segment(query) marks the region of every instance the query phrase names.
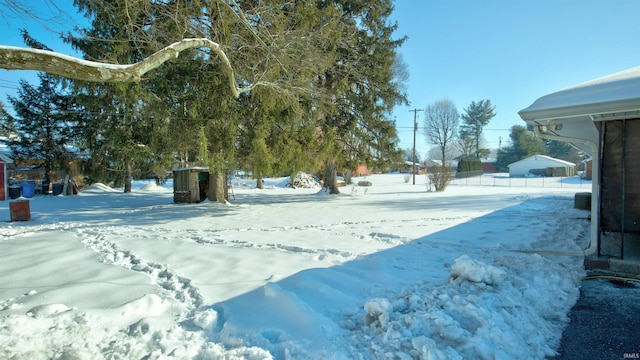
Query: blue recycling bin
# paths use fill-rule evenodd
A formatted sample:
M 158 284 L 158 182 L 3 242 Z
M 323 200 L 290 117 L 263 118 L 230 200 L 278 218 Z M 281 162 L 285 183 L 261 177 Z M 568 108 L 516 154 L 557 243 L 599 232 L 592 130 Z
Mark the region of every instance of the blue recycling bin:
M 22 196 L 26 198 L 31 198 L 34 196 L 35 190 L 35 182 L 25 181 L 27 182 L 22 182 L 21 186 L 22 190 Z

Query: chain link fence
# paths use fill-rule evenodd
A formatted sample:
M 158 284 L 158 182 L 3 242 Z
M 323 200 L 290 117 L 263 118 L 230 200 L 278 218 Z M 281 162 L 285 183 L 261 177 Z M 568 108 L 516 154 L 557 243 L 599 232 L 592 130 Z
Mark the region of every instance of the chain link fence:
M 528 187 L 555 188 L 573 188 L 590 190 L 592 185 L 591 180 L 584 179 L 580 176 L 567 177 L 557 176 L 550 177 L 546 176 L 510 177 L 508 173 L 495 173 L 491 174 L 485 174 L 478 176 L 455 178 L 449 184 L 459 185 L 482 186 Z

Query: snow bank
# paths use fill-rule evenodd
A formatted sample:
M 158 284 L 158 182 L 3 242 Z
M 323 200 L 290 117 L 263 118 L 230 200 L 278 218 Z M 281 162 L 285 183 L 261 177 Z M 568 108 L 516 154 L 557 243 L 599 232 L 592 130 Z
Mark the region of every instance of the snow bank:
M 466 254 L 461 257 L 456 259 L 451 271 L 451 278 L 454 282 L 459 283 L 462 281 L 469 281 L 477 283 L 483 283 L 489 285 L 499 285 L 503 280 L 505 275 L 504 271 L 492 266 L 470 259 Z
M 287 187 L 298 188 L 315 189 L 321 187 L 320 183 L 316 179 L 316 178 L 311 175 L 304 172 L 297 172 L 293 178 L 293 179 L 287 182 Z
M 115 189 L 112 188 L 102 183 L 94 183 L 83 189 L 80 193 L 80 194 L 87 193 L 91 193 L 120 192 L 119 190 Z
M 243 359 L 256 360 L 273 358 L 265 350 L 253 347 L 238 347 L 229 351 L 218 344 L 208 342 L 203 332 L 189 331 L 176 323 L 172 314 L 170 303 L 153 294 L 149 294 L 141 298 L 113 309 L 71 309 L 61 304 L 42 305 L 29 310 L 26 317 L 16 315 L 4 317 L 0 329 L 0 358 L 40 360 L 57 359 L 140 359 L 144 358 L 157 359 L 165 358 L 184 359 Z M 204 320 L 210 313 L 203 313 L 198 321 L 201 325 L 212 319 Z
M 405 289 L 392 298 L 375 298 L 364 304 L 362 326 L 354 330 L 356 339 L 350 341 L 366 346 L 355 351 L 353 355 L 369 351 L 374 358 L 419 359 L 496 359 L 519 358 L 543 359 L 556 355 L 555 350 L 559 344 L 562 332 L 568 321 L 566 314 L 567 308 L 577 301 L 579 282 L 582 272 L 578 266 L 569 271 L 563 262 L 576 263 L 575 259 L 565 258 L 554 260 L 535 255 L 529 256 L 512 254 L 496 258 L 493 265 L 464 256 L 456 259 L 448 282 L 435 287 L 429 284 L 419 284 Z

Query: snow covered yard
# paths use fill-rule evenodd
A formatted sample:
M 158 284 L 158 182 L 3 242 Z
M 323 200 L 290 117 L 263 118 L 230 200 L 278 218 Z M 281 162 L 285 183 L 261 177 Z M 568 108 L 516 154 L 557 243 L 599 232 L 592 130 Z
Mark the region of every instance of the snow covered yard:
M 0 206 L 0 313 L 0 358 L 27 359 L 162 359 L 166 358 L 225 359 L 365 359 L 542 358 L 553 355 L 567 321 L 567 313 L 578 297 L 579 279 L 583 274 L 581 257 L 547 256 L 511 251 L 520 249 L 577 250 L 586 246 L 589 238 L 588 212 L 573 209 L 573 195 L 588 189 L 568 186 L 549 188 L 452 185 L 443 193 L 426 192 L 423 176 L 417 177 L 417 185 L 406 184 L 402 174 L 367 176 L 373 187 L 341 187 L 342 195 L 330 196 L 317 189 L 286 189 L 286 179 L 269 179 L 265 190 L 234 186 L 235 198 L 229 206 L 208 202 L 193 205 L 172 203 L 171 188 L 142 183 L 130 195 L 96 184 L 75 197 L 37 197 L 31 200 L 32 222 L 9 223 L 8 201 Z

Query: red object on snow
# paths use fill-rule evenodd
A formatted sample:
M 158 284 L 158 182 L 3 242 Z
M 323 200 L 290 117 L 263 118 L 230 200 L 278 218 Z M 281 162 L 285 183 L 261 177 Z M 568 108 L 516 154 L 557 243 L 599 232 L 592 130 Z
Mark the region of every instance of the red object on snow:
M 14 201 L 10 203 L 10 207 L 11 221 L 31 221 L 30 209 L 30 205 L 28 200 L 17 200 L 19 201 Z

